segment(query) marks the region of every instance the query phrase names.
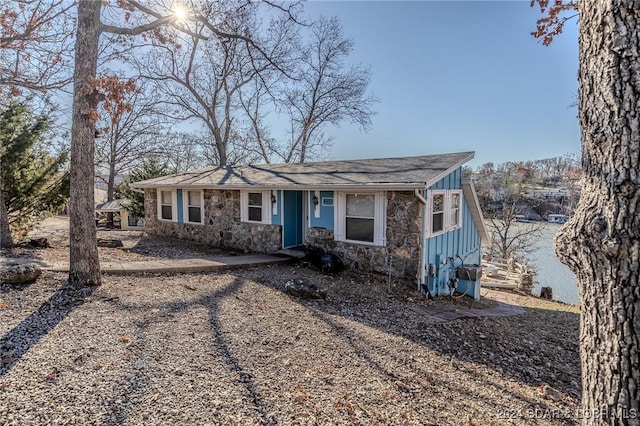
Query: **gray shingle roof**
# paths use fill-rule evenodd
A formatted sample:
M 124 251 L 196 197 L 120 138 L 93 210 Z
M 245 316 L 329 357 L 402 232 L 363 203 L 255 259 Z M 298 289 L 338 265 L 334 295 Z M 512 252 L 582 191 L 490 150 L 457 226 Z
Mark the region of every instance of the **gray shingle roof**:
M 474 152 L 448 153 L 447 154 L 392 158 L 334 161 L 287 164 L 270 164 L 229 167 L 212 167 L 200 169 L 176 175 L 171 175 L 134 183 L 134 188 L 183 188 L 187 187 L 240 189 L 245 188 L 271 188 L 294 189 L 311 188 L 315 189 L 330 188 L 354 188 L 358 187 L 396 189 L 424 188 L 433 184 L 456 168 L 473 158 Z
M 118 199 L 112 201 L 99 204 L 96 205 L 95 210 L 103 212 L 115 212 L 123 210 L 126 210 L 126 206 L 129 200 L 123 199 Z

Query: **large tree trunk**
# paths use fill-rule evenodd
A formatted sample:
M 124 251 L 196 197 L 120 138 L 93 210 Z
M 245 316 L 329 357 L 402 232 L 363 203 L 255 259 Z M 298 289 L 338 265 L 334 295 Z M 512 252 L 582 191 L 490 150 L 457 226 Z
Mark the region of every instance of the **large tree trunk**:
M 0 248 L 11 249 L 13 246 L 13 242 L 9 226 L 7 207 L 5 203 L 4 198 L 3 192 L 0 188 Z
M 640 1 L 584 0 L 578 3 L 580 22 L 579 116 L 583 149 L 583 169 L 582 194 L 575 215 L 556 237 L 556 253 L 578 276 L 582 314 L 580 332 L 582 376 L 584 424 L 613 424 L 640 425 L 640 49 Z
M 72 120 L 70 195 L 70 263 L 69 282 L 77 286 L 100 285 L 101 279 L 95 228 L 94 183 L 94 150 L 95 124 L 97 117 L 96 109 L 99 99 L 94 79 L 96 75 L 99 42 L 101 1 L 81 0 L 78 4 L 78 20 L 75 55 L 73 115 Z

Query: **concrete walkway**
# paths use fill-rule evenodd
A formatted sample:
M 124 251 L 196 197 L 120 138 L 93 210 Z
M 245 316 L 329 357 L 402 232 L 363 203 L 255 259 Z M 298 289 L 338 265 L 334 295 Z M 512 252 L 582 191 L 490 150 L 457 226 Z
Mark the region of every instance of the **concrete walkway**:
M 245 256 L 233 256 L 210 258 L 171 259 L 161 260 L 142 261 L 132 262 L 128 261 L 116 262 L 118 261 L 100 262 L 101 271 L 105 274 L 120 275 L 135 273 L 180 273 L 209 272 L 252 267 L 261 265 L 282 263 L 290 261 L 290 257 L 277 256 L 271 255 L 247 255 Z M 45 269 L 56 272 L 69 272 L 69 263 L 56 263 L 52 265 L 43 269 Z
M 282 263 L 289 262 L 292 258 L 287 256 L 265 255 L 248 255 L 244 256 L 235 256 L 208 258 L 173 259 L 142 261 L 100 261 L 100 268 L 103 274 L 120 275 L 135 273 L 179 273 L 208 272 L 252 267 L 261 265 Z M 56 272 L 69 272 L 69 262 L 54 262 L 52 265 L 37 259 L 8 258 L 0 260 L 0 266 L 11 264 L 36 263 L 44 270 Z
M 450 321 L 462 318 L 482 318 L 512 316 L 519 315 L 525 313 L 525 309 L 519 302 L 520 298 L 524 297 L 512 293 L 481 288 L 481 297 L 497 301 L 497 306 L 490 308 L 483 309 L 456 307 L 449 305 L 413 306 L 412 310 L 430 317 L 436 322 Z

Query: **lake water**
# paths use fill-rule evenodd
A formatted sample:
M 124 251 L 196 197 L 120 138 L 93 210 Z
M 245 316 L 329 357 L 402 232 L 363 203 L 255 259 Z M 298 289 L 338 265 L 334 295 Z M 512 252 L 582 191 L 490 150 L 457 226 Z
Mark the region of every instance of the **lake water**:
M 562 225 L 550 224 L 545 224 L 543 231 L 543 236 L 539 242 L 535 245 L 536 250 L 529 255 L 530 258 L 537 271 L 533 293 L 539 296 L 541 287 L 551 287 L 553 290 L 553 298 L 560 301 L 571 304 L 578 304 L 579 301 L 576 277 L 568 267 L 561 263 L 555 254 L 553 244 L 553 238 Z

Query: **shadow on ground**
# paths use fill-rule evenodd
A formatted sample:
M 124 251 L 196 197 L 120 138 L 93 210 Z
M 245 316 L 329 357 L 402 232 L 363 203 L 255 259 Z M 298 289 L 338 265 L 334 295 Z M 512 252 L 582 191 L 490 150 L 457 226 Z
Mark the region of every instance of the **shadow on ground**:
M 69 341 L 58 343 L 95 360 L 99 351 L 112 361 L 66 367 L 65 374 L 82 376 L 87 386 L 106 380 L 111 391 L 100 395 L 100 425 L 179 420 L 245 424 L 320 423 L 388 424 L 499 424 L 499 414 L 523 408 L 549 409 L 576 406 L 579 379 L 578 314 L 531 308 L 523 316 L 437 322 L 411 309 L 418 303 L 440 303 L 406 300 L 411 293 L 397 287 L 388 295 L 384 278 L 349 272 L 332 277 L 298 266 L 269 266 L 226 274 L 150 275 L 137 281 L 128 277 L 109 277 L 99 291 L 58 289 L 41 306 L 0 338 L 0 345 L 11 345 L 16 358 L 0 369 L 0 380 L 55 327 L 65 325 Z M 281 292 L 285 281 L 292 277 L 309 279 L 330 291 L 326 301 L 297 300 Z M 112 335 L 103 348 L 86 349 L 83 334 L 102 327 Z M 55 383 L 49 383 L 33 395 L 36 399 L 56 392 Z M 569 419 L 548 419 L 548 424 L 573 424 Z M 90 393 L 81 397 L 93 401 Z M 67 320 L 74 313 L 74 322 Z

